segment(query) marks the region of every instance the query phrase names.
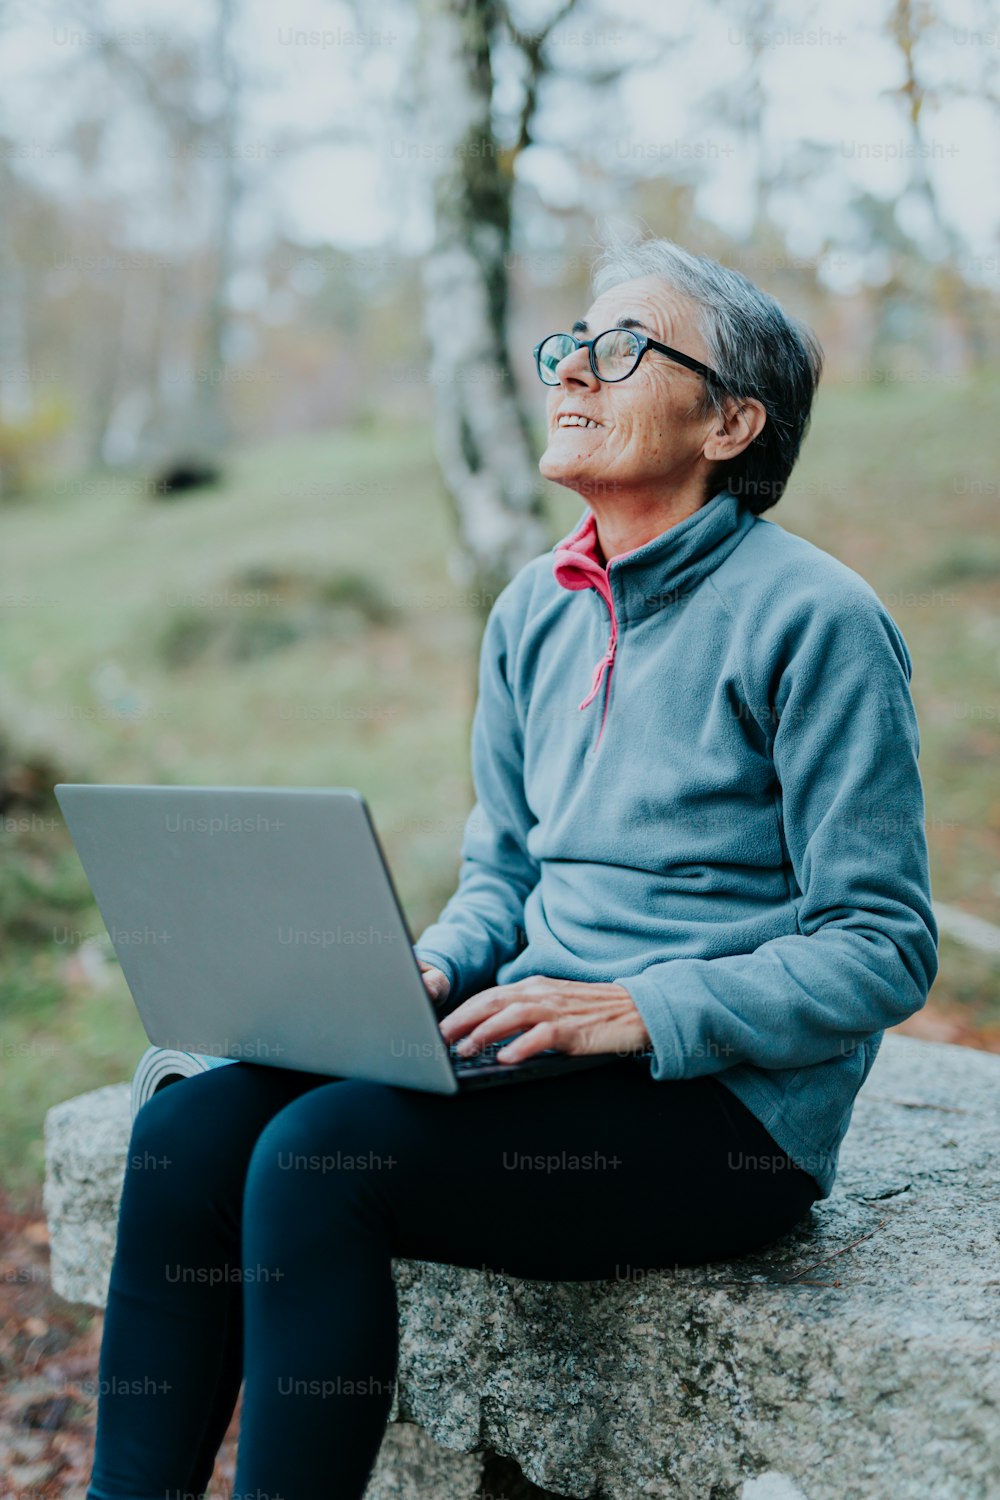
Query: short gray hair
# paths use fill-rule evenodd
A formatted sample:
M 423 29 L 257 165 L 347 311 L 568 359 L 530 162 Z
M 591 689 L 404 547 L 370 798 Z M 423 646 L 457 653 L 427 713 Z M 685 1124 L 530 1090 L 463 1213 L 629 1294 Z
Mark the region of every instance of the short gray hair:
M 738 272 L 706 256 L 695 255 L 670 240 L 658 238 L 632 239 L 605 237 L 601 252 L 592 269 L 592 286 L 596 296 L 621 282 L 647 276 L 659 277 L 696 306 L 699 328 L 708 352 L 707 362 L 720 377 L 722 388 L 705 378 L 701 412 L 723 414 L 725 393 L 740 399 L 755 397 L 765 406 L 768 418 L 761 433 L 717 475 L 720 484 L 739 497 L 748 509 L 757 515 L 780 501 L 809 424 L 812 402 L 822 369 L 823 353 L 818 341 L 808 328 L 785 313 L 777 301 Z

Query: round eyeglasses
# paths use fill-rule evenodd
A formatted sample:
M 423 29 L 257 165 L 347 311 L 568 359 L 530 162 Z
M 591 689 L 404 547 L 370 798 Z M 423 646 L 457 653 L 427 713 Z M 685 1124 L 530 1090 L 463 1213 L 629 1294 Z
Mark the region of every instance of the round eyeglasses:
M 562 360 L 579 348 L 587 348 L 592 372 L 600 381 L 612 383 L 626 379 L 632 374 L 647 351 L 651 349 L 721 385 L 721 380 L 714 370 L 692 357 L 629 329 L 619 327 L 608 330 L 587 341 L 568 333 L 554 333 L 543 339 L 533 350 L 538 375 L 544 384 L 554 387 L 560 383 L 556 370 Z

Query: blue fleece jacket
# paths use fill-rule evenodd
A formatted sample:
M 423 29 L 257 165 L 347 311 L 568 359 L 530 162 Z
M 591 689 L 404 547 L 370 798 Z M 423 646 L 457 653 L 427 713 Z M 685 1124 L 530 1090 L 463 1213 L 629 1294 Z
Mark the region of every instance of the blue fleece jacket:
M 609 599 L 565 566 L 595 535 L 589 507 L 569 537 L 522 568 L 497 598 L 484 629 L 471 746 L 476 801 L 464 828 L 458 888 L 413 947 L 451 979 L 448 1008 L 484 988 L 536 975 L 625 985 L 650 1032 L 652 1076 L 663 1081 L 715 1073 L 829 1197 L 855 1097 L 874 1061 L 884 1030 L 921 1009 L 937 971 L 937 925 L 932 911 L 916 718 L 909 687 L 912 665 L 901 631 L 862 576 L 813 544 L 748 511 L 726 490 L 647 544 L 608 562 Z

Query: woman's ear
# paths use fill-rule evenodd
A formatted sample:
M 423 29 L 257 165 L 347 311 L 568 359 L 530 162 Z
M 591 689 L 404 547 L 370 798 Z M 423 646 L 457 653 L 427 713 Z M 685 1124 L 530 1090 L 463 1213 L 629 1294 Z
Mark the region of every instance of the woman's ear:
M 754 398 L 737 399 L 729 395 L 724 408 L 724 414 L 706 440 L 703 452 L 706 458 L 715 461 L 731 460 L 743 452 L 764 428 L 767 418 L 766 410 L 762 403 Z

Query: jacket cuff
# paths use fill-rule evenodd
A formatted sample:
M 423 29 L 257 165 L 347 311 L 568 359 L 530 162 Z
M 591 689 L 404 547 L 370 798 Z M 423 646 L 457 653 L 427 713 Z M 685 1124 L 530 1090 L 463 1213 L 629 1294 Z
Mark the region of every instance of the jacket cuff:
M 449 988 L 447 1001 L 454 1002 L 457 993 L 459 976 L 457 967 L 451 958 L 419 943 L 413 946 L 413 951 L 418 958 L 442 971 L 449 980 Z
M 653 1050 L 650 1075 L 657 1081 L 678 1079 L 684 1076 L 685 1068 L 684 1041 L 671 1007 L 664 999 L 659 983 L 640 974 L 615 978 L 610 982 L 622 986 L 629 992 L 649 1034 Z

